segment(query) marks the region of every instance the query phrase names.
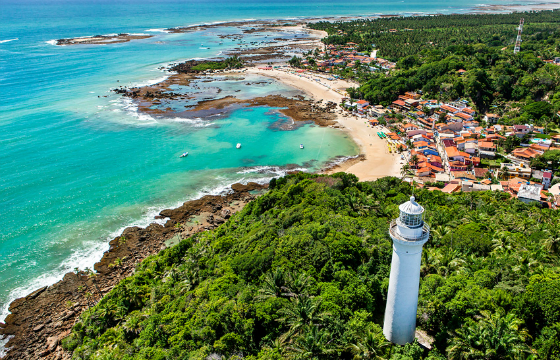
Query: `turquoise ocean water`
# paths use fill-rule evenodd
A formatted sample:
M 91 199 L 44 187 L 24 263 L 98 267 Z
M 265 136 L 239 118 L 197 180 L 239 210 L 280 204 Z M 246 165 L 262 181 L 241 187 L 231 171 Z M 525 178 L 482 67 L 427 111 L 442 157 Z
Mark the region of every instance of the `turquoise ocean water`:
M 290 0 L 276 1 L 254 0 L 200 0 L 186 1 L 106 0 L 90 1 L 68 0 L 0 0 L 0 321 L 6 315 L 8 302 L 41 286 L 53 283 L 75 267 L 91 267 L 107 247 L 107 240 L 128 225 L 147 225 L 160 209 L 173 206 L 206 193 L 218 193 L 235 181 L 262 180 L 282 174 L 282 167 L 292 163 L 312 171 L 335 157 L 356 155 L 358 148 L 339 131 L 307 125 L 292 131 L 279 131 L 276 125 L 286 120 L 270 108 L 237 109 L 227 116 L 211 120 L 189 119 L 157 119 L 136 113 L 134 106 L 108 91 L 118 86 L 153 82 L 165 76 L 157 67 L 181 60 L 216 56 L 234 44 L 228 40 L 221 44 L 217 34 L 239 31 L 235 29 L 213 29 L 198 33 L 170 34 L 160 32 L 162 28 L 231 20 L 344 15 L 369 15 L 385 13 L 448 13 L 469 11 L 478 1 L 423 0 L 381 1 Z M 52 46 L 52 39 L 121 32 L 155 34 L 151 39 L 105 46 Z M 241 89 L 241 97 L 294 91 L 282 85 L 273 82 L 266 86 Z M 177 158 L 183 150 L 191 153 L 187 159 Z M 304 152 L 298 148 L 301 142 L 307 144 Z M 244 144 L 241 150 L 234 149 L 237 142 Z M 224 87 L 239 85 L 225 82 Z M 201 42 L 211 49 L 201 49 Z

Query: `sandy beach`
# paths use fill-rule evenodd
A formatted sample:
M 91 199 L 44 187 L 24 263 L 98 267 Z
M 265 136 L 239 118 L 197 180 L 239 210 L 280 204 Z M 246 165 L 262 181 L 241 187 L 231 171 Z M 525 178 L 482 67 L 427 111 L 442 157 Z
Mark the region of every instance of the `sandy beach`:
M 386 141 L 379 138 L 376 134 L 381 128 L 371 128 L 365 119 L 345 115 L 337 112 L 338 127 L 347 132 L 358 145 L 364 160 L 347 162 L 326 171 L 327 174 L 342 171 L 354 174 L 362 181 L 368 181 L 387 176 L 400 176 L 401 161 L 399 154 L 389 154 Z M 316 101 L 322 100 L 326 102 L 331 101 L 338 104 L 346 94 L 345 90 L 349 87 L 357 86 L 357 84 L 342 80 L 327 80 L 327 76 L 314 75 L 308 72 L 298 73 L 290 69 L 279 69 L 267 70 L 256 68 L 247 68 L 246 72 L 273 78 L 285 84 L 301 90 Z

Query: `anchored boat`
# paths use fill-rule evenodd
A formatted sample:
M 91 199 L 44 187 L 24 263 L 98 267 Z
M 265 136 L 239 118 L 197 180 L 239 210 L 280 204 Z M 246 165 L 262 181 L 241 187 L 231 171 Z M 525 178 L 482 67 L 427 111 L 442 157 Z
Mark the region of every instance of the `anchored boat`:
M 304 145 L 302 144 L 300 144 L 300 149 L 304 149 Z
M 236 147 L 237 149 L 241 148 L 241 143 L 237 143 Z
M 179 157 L 184 158 L 182 157 L 187 157 L 188 156 L 188 152 L 185 152 Z

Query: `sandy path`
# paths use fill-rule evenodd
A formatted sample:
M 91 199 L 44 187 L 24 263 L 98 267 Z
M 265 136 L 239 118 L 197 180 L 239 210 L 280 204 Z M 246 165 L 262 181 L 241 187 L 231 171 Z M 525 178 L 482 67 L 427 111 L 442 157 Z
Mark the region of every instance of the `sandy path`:
M 400 155 L 389 154 L 386 141 L 379 138 L 376 134 L 380 129 L 370 127 L 364 119 L 346 116 L 342 114 L 337 114 L 337 120 L 339 124 L 352 138 L 360 148 L 361 153 L 365 155 L 365 159 L 357 163 L 345 163 L 327 172 L 329 173 L 343 171 L 354 174 L 362 181 L 367 181 L 386 176 L 400 176 Z M 332 101 L 338 104 L 345 95 L 345 88 L 358 85 L 342 80 L 326 80 L 327 76 L 315 76 L 307 73 L 301 74 L 290 71 L 278 70 L 266 70 L 255 68 L 247 68 L 246 73 L 257 74 L 273 78 L 285 84 L 303 91 L 315 100 Z M 319 79 L 319 82 L 314 79 Z

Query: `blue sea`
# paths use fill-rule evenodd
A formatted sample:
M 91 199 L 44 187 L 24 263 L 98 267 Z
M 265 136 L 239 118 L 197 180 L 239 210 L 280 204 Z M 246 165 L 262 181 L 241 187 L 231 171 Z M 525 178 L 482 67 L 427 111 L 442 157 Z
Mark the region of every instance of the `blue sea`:
M 73 269 L 91 267 L 108 247 L 108 241 L 128 225 L 148 225 L 159 211 L 208 193 L 221 193 L 233 182 L 256 180 L 263 181 L 282 174 L 289 163 L 312 172 L 337 157 L 357 155 L 358 147 L 340 131 L 308 124 L 289 131 L 280 130 L 274 125 L 286 120 L 273 108 L 238 109 L 215 119 L 160 119 L 138 113 L 133 104 L 110 92 L 114 87 L 153 83 L 167 76 L 159 68 L 171 63 L 193 58 L 216 57 L 235 44 L 229 41 L 220 42 L 218 35 L 238 32 L 236 28 L 214 28 L 199 32 L 172 34 L 161 32 L 163 28 L 246 19 L 263 19 L 323 16 L 465 12 L 477 5 L 477 1 L 425 0 L 350 0 L 342 2 L 334 0 L 184 0 L 0 0 L 0 320 L 4 319 L 10 301 L 42 286 L 53 283 Z M 114 45 L 54 46 L 53 39 L 122 32 L 153 34 L 152 38 Z M 274 93 L 294 93 L 293 89 L 277 83 L 251 89 L 225 80 L 223 87 L 239 87 L 241 97 Z M 183 151 L 190 151 L 187 159 L 178 158 Z M 234 149 L 237 142 L 244 144 L 240 150 Z M 305 150 L 298 149 L 301 142 L 306 144 Z

